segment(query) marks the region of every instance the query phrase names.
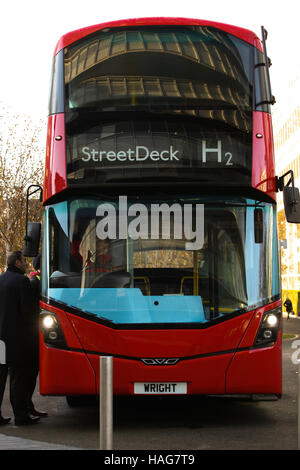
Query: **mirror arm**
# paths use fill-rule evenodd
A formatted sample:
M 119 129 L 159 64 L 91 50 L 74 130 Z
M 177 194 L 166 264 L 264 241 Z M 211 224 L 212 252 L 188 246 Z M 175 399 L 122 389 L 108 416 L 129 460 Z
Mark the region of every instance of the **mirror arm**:
M 294 175 L 293 170 L 289 170 L 281 176 L 280 177 L 276 177 L 276 191 L 283 191 L 283 188 L 292 184 L 293 189 L 294 187 Z M 291 175 L 291 177 L 287 184 L 285 185 L 284 183 L 284 179 L 287 175 Z

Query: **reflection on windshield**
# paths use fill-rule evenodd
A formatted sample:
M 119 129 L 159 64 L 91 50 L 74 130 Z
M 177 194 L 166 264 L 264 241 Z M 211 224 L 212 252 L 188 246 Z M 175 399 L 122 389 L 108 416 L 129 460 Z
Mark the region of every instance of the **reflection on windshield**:
M 144 103 L 155 105 L 180 103 L 184 105 L 203 106 L 207 109 L 228 106 L 242 109 L 251 106 L 251 63 L 253 50 L 250 45 L 227 33 L 208 27 L 159 27 L 153 26 L 118 30 L 100 31 L 92 37 L 75 44 L 65 50 L 65 83 L 69 109 L 89 107 L 101 108 L 113 105 L 119 107 L 129 105 L 134 107 Z
M 205 26 L 163 26 L 137 27 L 102 30 L 64 49 L 65 110 L 66 116 L 66 147 L 68 159 L 68 185 L 86 183 L 93 185 L 130 178 L 138 180 L 142 178 L 186 178 L 190 180 L 202 169 L 226 169 L 228 181 L 235 181 L 237 175 L 227 174 L 237 171 L 238 181 L 250 183 L 252 142 L 253 46 L 221 30 Z M 165 169 L 173 169 L 168 174 Z
M 242 309 L 248 309 L 278 294 L 278 263 L 275 233 L 276 220 L 272 205 L 264 203 L 259 206 L 263 211 L 263 243 L 255 243 L 254 213 L 255 201 L 233 199 L 232 205 L 207 199 L 195 202 L 204 204 L 204 239 L 200 249 L 187 250 L 187 240 L 184 234 L 179 238 L 171 231 L 168 239 L 161 227 L 157 239 L 151 238 L 149 222 L 142 237 L 134 239 L 129 237 L 101 240 L 97 235 L 97 225 L 101 219 L 96 215 L 98 206 L 106 202 L 96 199 L 76 199 L 49 207 L 46 212 L 46 228 L 50 250 L 49 257 L 43 267 L 43 295 L 47 297 L 116 323 L 181 323 L 209 321 Z M 118 227 L 122 215 L 116 210 Z M 144 207 L 150 207 L 152 201 L 144 201 Z M 182 206 L 184 199 L 176 201 Z M 117 202 L 109 202 L 117 208 Z M 175 201 L 159 201 L 171 203 Z

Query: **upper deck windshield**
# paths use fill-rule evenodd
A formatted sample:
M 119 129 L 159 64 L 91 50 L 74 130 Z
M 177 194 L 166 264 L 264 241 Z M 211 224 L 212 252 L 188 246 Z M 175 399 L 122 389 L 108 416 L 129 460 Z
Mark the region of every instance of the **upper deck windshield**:
M 43 296 L 51 301 L 61 302 L 69 308 L 73 308 L 92 319 L 110 322 L 115 325 L 138 324 L 202 324 L 267 303 L 279 293 L 276 227 L 276 213 L 272 204 L 241 198 L 208 198 L 181 197 L 160 199 L 153 197 L 136 198 L 102 199 L 98 198 L 78 199 L 62 202 L 46 208 L 42 283 Z M 260 210 L 261 243 L 257 243 L 255 213 Z M 111 238 L 102 240 L 103 234 Z
M 152 27 L 103 30 L 65 49 L 65 76 L 67 109 L 93 108 L 119 111 L 127 107 L 136 109 L 141 107 L 162 109 L 233 109 L 246 110 L 252 107 L 252 59 L 253 48 L 243 41 L 225 32 L 208 27 L 157 27 Z
M 249 182 L 251 176 L 253 73 L 254 48 L 249 44 L 221 30 L 204 26 L 147 26 L 104 29 L 64 49 L 65 110 L 66 114 L 66 135 L 68 163 L 67 171 L 70 184 L 110 182 L 126 178 L 167 177 L 194 178 L 200 171 L 220 168 L 239 172 L 240 182 Z

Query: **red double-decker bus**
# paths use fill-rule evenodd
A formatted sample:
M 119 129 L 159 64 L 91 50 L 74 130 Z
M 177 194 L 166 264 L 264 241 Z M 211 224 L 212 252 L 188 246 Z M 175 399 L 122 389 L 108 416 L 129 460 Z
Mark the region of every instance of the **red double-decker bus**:
M 40 393 L 46 395 L 97 395 L 99 391 L 99 355 L 114 356 L 114 393 L 119 395 L 150 394 L 272 394 L 282 396 L 281 347 L 281 298 L 276 213 L 276 191 L 283 188 L 283 181 L 276 178 L 275 171 L 270 105 L 273 101 L 270 88 L 266 51 L 256 34 L 239 27 L 199 20 L 164 18 L 146 18 L 105 23 L 71 32 L 60 39 L 55 50 L 50 101 L 43 203 L 44 207 L 40 355 Z

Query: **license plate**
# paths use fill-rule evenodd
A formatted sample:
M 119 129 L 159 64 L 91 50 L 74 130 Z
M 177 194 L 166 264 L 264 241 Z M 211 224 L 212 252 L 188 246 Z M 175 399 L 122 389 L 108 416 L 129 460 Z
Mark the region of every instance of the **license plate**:
M 173 383 L 169 382 L 167 383 L 134 383 L 134 394 L 153 394 L 187 394 L 187 383 Z

